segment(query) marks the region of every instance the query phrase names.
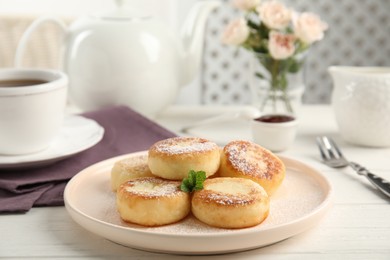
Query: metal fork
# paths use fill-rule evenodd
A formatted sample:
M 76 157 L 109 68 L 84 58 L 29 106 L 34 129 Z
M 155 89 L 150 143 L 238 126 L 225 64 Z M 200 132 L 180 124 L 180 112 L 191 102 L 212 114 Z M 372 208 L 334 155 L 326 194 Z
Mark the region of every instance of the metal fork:
M 384 194 L 390 198 L 390 182 L 372 173 L 368 170 L 362 166 L 357 163 L 347 160 L 343 155 L 341 151 L 336 144 L 331 138 L 324 136 L 320 137 L 317 137 L 316 141 L 320 151 L 323 162 L 327 165 L 333 168 L 339 168 L 349 166 L 355 170 L 358 174 L 364 176 L 378 189 Z

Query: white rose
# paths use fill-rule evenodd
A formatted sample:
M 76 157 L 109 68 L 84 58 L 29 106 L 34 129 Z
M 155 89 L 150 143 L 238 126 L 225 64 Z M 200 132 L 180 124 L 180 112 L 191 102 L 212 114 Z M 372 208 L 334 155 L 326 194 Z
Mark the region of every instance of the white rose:
M 260 2 L 260 0 L 233 0 L 233 6 L 239 9 L 244 11 L 248 11 L 256 7 Z
M 290 10 L 281 3 L 276 1 L 271 1 L 269 2 L 265 2 L 256 8 L 256 10 L 258 13 L 261 21 L 268 27 L 272 29 L 283 29 L 288 26 L 291 20 L 291 10 Z
M 250 31 L 245 19 L 241 18 L 239 18 L 230 22 L 226 28 L 225 29 L 222 35 L 222 42 L 226 44 L 235 45 L 239 45 L 245 42 L 249 35 Z
M 324 31 L 328 29 L 328 25 L 322 21 L 321 20 L 317 15 L 310 13 L 302 13 L 293 21 L 294 31 L 295 35 L 302 41 L 305 43 L 310 44 L 316 41 L 317 41 L 321 40 L 324 36 Z
M 275 59 L 280 60 L 285 59 L 293 55 L 295 51 L 295 47 L 294 43 L 295 39 L 295 36 L 291 34 L 283 34 L 275 31 L 271 31 L 270 34 L 268 45 L 269 51 L 271 56 Z

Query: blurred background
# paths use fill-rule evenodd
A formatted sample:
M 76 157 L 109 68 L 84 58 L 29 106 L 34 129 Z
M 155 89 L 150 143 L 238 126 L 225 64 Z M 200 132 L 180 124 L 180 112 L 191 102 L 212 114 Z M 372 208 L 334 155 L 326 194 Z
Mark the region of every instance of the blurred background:
M 384 0 L 284 0 L 285 4 L 299 11 L 309 11 L 320 15 L 322 19 L 328 23 L 329 27 L 324 40 L 320 41 L 311 48 L 306 67 L 306 86 L 303 98 L 303 103 L 329 103 L 332 90 L 332 82 L 326 68 L 333 65 L 374 66 L 390 66 L 390 0 Z M 241 49 L 223 45 L 220 40 L 221 33 L 229 21 L 241 15 L 237 10 L 232 7 L 230 0 L 222 0 L 222 6 L 212 13 L 208 20 L 204 45 L 204 52 L 202 62 L 202 69 L 195 81 L 182 89 L 176 103 L 183 104 L 249 104 L 251 100 L 250 91 L 248 86 L 250 54 Z M 12 67 L 16 46 L 22 34 L 31 22 L 38 17 L 50 14 L 62 19 L 69 24 L 80 16 L 92 13 L 105 12 L 116 7 L 115 0 L 0 0 L 0 67 Z M 30 67 L 61 68 L 60 61 L 62 33 L 55 25 L 47 24 L 34 34 L 29 44 L 23 60 L 23 66 Z M 146 9 L 166 23 L 174 30 L 179 31 L 180 26 L 191 6 L 197 0 L 126 0 L 126 4 L 135 8 Z

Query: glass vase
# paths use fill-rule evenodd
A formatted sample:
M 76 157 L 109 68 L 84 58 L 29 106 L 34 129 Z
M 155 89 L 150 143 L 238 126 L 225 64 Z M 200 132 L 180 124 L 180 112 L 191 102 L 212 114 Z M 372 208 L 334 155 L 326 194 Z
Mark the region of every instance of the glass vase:
M 286 114 L 296 116 L 299 112 L 302 101 L 302 97 L 305 86 L 305 66 L 306 52 L 305 52 L 285 60 L 276 60 L 265 54 L 254 54 L 251 61 L 250 72 L 250 87 L 253 105 L 257 107 L 264 114 Z

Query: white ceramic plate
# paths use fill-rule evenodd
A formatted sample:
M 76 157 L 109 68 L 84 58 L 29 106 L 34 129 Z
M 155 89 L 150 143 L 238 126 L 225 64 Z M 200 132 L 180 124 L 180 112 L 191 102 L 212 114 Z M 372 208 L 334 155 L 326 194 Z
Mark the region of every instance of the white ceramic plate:
M 110 187 L 110 171 L 115 161 L 127 157 L 140 155 L 140 153 L 135 153 L 106 160 L 86 168 L 71 179 L 65 190 L 64 197 L 67 210 L 73 219 L 84 228 L 111 241 L 127 246 L 150 251 L 180 254 L 213 254 L 235 252 L 256 248 L 278 242 L 302 232 L 310 228 L 319 222 L 330 206 L 332 190 L 330 184 L 324 176 L 311 167 L 299 161 L 290 158 L 280 157 L 285 163 L 287 170 L 286 177 L 281 186 L 271 199 L 271 205 L 270 214 L 264 222 L 257 226 L 250 228 L 235 230 L 212 228 L 198 221 L 191 215 L 182 221 L 178 223 L 161 227 L 152 228 L 144 227 L 123 222 L 116 210 L 115 201 L 115 196 Z
M 80 116 L 70 115 L 65 117 L 63 126 L 58 136 L 53 141 L 48 148 L 40 152 L 24 155 L 11 156 L 5 155 L 0 155 L 0 169 L 16 169 L 33 167 L 44 166 L 74 155 L 91 147 L 98 143 L 103 138 L 104 130 L 96 121 Z

